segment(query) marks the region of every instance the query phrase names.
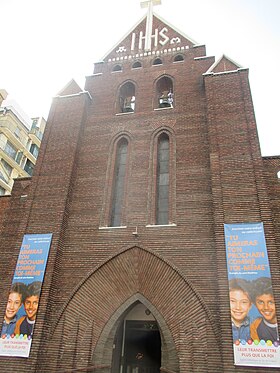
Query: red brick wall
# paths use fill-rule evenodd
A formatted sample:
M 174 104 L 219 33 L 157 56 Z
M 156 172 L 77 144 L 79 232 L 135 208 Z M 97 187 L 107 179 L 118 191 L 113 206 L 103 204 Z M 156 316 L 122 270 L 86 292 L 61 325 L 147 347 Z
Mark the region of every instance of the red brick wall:
M 7 209 L 9 209 L 10 200 L 10 196 L 1 196 L 0 199 L 0 233 L 1 233 L 5 219 L 5 214 Z
M 206 75 L 205 84 L 208 107 L 208 115 L 212 188 L 214 214 L 216 245 L 218 259 L 218 280 L 220 292 L 220 327 L 223 338 L 230 337 L 227 316 L 229 311 L 225 306 L 228 296 L 224 290 L 227 285 L 227 278 L 223 229 L 223 223 L 264 222 L 266 238 L 274 282 L 279 282 L 279 261 L 275 239 L 275 232 L 269 203 L 268 194 L 258 140 L 253 108 L 247 74 L 247 70 L 240 70 L 235 72 L 215 75 Z M 224 364 L 229 367 L 232 361 L 232 356 L 228 352 L 228 346 L 224 344 L 223 349 Z
M 264 168 L 264 172 L 270 203 L 272 214 L 273 222 L 275 229 L 275 238 L 279 253 L 280 255 L 280 197 L 279 199 L 280 193 L 280 179 L 277 175 L 280 170 L 280 156 L 276 156 L 274 157 L 264 157 L 263 160 Z

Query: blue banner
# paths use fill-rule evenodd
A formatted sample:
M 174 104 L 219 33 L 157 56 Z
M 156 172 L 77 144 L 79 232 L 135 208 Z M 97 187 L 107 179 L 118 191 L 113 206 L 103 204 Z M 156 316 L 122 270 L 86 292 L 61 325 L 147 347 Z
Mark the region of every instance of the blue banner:
M 29 357 L 30 350 L 33 336 L 35 322 L 39 304 L 40 295 L 52 238 L 52 234 L 29 234 L 24 236 L 17 262 L 11 288 L 10 289 L 5 313 L 1 332 L 0 347 L 0 356 Z
M 241 224 L 225 224 L 224 226 L 229 287 L 230 309 L 231 314 L 233 342 L 235 365 L 263 367 L 280 367 L 280 345 L 275 303 L 271 280 L 271 276 L 264 231 L 263 223 L 245 223 Z

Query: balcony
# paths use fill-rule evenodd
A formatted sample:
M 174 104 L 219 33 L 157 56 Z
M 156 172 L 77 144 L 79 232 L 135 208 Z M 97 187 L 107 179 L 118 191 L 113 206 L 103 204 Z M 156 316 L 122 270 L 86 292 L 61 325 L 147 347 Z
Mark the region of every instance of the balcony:
M 24 168 L 24 170 L 30 175 L 28 176 L 32 176 L 33 175 L 34 165 L 30 160 L 27 160 L 26 164 Z

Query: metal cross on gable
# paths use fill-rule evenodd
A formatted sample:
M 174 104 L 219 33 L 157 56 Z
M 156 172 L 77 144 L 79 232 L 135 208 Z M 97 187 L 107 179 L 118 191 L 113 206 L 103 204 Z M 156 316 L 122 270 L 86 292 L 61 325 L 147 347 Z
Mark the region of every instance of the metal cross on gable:
M 141 8 L 148 8 L 146 23 L 145 45 L 145 51 L 150 51 L 151 49 L 152 28 L 153 24 L 153 6 L 160 5 L 161 5 L 161 0 L 141 0 Z

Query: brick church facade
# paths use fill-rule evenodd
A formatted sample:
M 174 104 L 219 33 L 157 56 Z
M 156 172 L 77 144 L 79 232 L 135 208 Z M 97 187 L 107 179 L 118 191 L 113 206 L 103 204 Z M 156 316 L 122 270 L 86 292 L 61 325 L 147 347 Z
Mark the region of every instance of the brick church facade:
M 280 184 L 276 174 L 280 169 L 280 157 L 262 157 L 260 149 L 248 78 L 248 71 L 225 56 L 215 62 L 214 57 L 207 57 L 205 45 L 198 45 L 159 17 L 153 14 L 153 26 L 150 49 L 145 47 L 145 17 L 95 66 L 93 75 L 87 77 L 84 91 L 73 80 L 54 98 L 33 177 L 15 180 L 12 196 L 0 198 L 1 275 L 0 310 L 3 314 L 23 235 L 37 233 L 53 233 L 31 350 L 29 358 L 0 357 L 0 364 L 2 372 L 97 372 L 104 373 L 163 372 L 167 373 L 208 372 L 253 372 L 252 368 L 233 365 L 233 356 L 225 242 L 223 227 L 225 223 L 264 223 L 269 260 L 277 310 L 280 311 L 280 284 L 279 261 L 280 237 Z M 134 335 L 141 335 L 152 348 L 157 365 L 149 370 L 140 364 L 146 359 Z M 276 371 L 272 368 L 258 368 L 258 372 Z

